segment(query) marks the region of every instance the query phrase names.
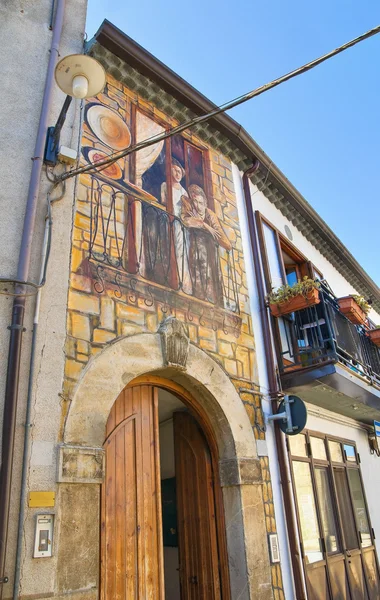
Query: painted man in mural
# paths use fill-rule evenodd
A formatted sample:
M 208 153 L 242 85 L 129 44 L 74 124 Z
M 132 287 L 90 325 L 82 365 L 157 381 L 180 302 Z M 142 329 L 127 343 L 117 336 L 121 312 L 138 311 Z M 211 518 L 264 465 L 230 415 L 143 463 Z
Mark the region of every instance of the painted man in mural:
M 181 196 L 181 220 L 190 231 L 189 242 L 189 266 L 194 295 L 199 298 L 217 304 L 222 304 L 221 276 L 218 255 L 218 244 L 227 250 L 231 250 L 231 244 L 226 235 L 216 214 L 207 207 L 207 198 L 203 189 L 195 184 L 189 185 L 189 196 Z

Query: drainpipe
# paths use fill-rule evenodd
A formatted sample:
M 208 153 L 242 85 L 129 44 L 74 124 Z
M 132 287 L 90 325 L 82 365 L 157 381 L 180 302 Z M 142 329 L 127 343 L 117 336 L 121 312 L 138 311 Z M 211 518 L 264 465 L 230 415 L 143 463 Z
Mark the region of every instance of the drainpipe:
M 276 414 L 278 407 L 278 399 L 282 393 L 277 380 L 273 354 L 272 339 L 266 303 L 266 297 L 262 275 L 258 237 L 254 216 L 249 185 L 249 178 L 259 167 L 260 163 L 257 159 L 252 167 L 243 174 L 243 183 L 244 197 L 247 215 L 251 246 L 258 292 L 260 311 L 260 317 L 263 330 L 264 347 L 269 386 L 269 391 L 272 407 L 272 412 Z M 293 509 L 293 498 L 289 475 L 287 459 L 282 432 L 276 424 L 274 424 L 275 439 L 280 471 L 282 488 L 292 565 L 297 600 L 306 600 L 306 595 L 303 576 L 302 561 L 299 550 L 297 534 L 297 526 Z
M 14 299 L 10 329 L 10 336 L 5 397 L 2 442 L 2 461 L 0 481 L 0 600 L 3 595 L 3 584 L 8 581 L 5 571 L 6 550 L 7 542 L 13 466 L 15 431 L 17 408 L 21 350 L 26 298 L 21 295 L 24 291 L 23 286 L 17 286 L 16 291 L 19 295 Z M 62 32 L 65 4 L 65 0 L 57 0 L 56 7 L 56 15 L 54 25 L 44 93 L 31 173 L 18 263 L 17 278 L 20 282 L 28 280 L 33 235 L 39 194 L 40 182 L 48 120 L 52 101 L 55 68 L 59 54 L 59 46 Z
M 27 479 L 31 440 L 31 432 L 32 424 L 31 420 L 32 404 L 32 398 L 34 378 L 36 348 L 39 316 L 42 290 L 41 286 L 37 291 L 34 313 L 33 327 L 29 368 L 29 376 L 25 419 L 24 446 L 20 494 L 20 505 L 18 520 L 18 531 L 14 577 L 13 600 L 18 600 L 19 596 L 21 565 L 22 548 L 24 531 L 25 508 L 27 491 Z M 45 220 L 45 230 L 41 258 L 40 286 L 43 285 L 50 244 L 50 237 L 52 224 L 50 199 L 48 197 L 48 213 Z

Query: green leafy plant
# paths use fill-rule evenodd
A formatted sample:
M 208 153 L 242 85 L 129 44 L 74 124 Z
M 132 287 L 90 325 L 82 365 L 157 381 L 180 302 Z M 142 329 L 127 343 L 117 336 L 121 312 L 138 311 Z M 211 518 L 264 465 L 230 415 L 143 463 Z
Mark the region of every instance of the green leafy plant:
M 287 283 L 276 290 L 271 292 L 267 297 L 269 304 L 282 304 L 290 300 L 296 296 L 301 295 L 307 297 L 313 289 L 320 289 L 320 282 L 312 279 L 306 276 L 304 276 L 302 280 L 298 280 L 294 285 L 290 286 Z
M 368 314 L 371 308 L 371 307 L 363 297 L 359 295 L 353 294 L 351 296 L 362 310 L 366 315 Z

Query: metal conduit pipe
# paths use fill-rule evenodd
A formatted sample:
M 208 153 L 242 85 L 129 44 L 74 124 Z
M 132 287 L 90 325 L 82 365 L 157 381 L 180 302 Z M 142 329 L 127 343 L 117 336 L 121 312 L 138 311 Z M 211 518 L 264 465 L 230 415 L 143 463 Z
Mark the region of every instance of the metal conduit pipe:
M 32 424 L 31 419 L 32 399 L 32 395 L 34 379 L 35 355 L 40 307 L 42 288 L 40 287 L 37 292 L 34 315 L 29 373 L 28 389 L 26 407 L 24 439 L 24 447 L 22 469 L 18 524 L 18 533 L 16 551 L 16 556 L 13 591 L 13 600 L 18 600 L 19 595 L 21 564 L 22 546 L 24 529 L 25 507 L 27 491 L 27 478 L 30 450 L 31 432 Z M 47 208 L 49 208 L 45 223 L 45 230 L 41 258 L 40 282 L 43 281 L 48 250 L 50 233 L 52 225 L 50 202 Z
M 15 431 L 17 409 L 21 350 L 26 298 L 20 295 L 14 299 L 10 329 L 10 336 L 5 394 L 2 441 L 2 461 L 0 479 L 0 600 L 3 595 L 3 584 L 9 580 L 5 573 L 6 548 L 7 544 L 13 466 Z M 53 30 L 47 73 L 31 173 L 26 206 L 17 273 L 17 280 L 28 281 L 32 244 L 39 193 L 41 174 L 48 121 L 52 100 L 54 81 L 54 72 L 59 54 L 59 46 L 62 32 L 65 4 L 65 0 L 56 0 L 56 15 Z M 22 285 L 15 288 L 18 294 L 22 294 L 23 290 Z
M 259 168 L 260 164 L 258 160 L 243 175 L 243 184 L 244 198 L 247 215 L 251 247 L 255 271 L 258 292 L 260 311 L 260 318 L 263 330 L 264 347 L 270 394 L 273 414 L 277 412 L 279 395 L 281 394 L 276 375 L 273 352 L 271 332 L 265 298 L 266 298 L 261 268 L 259 244 L 249 185 L 249 177 Z M 287 458 L 281 431 L 278 426 L 274 424 L 275 439 L 280 471 L 283 496 L 293 573 L 297 600 L 306 600 L 307 596 L 305 591 L 302 566 L 302 560 L 299 549 L 297 534 L 297 526 L 293 509 L 293 499 L 288 470 Z

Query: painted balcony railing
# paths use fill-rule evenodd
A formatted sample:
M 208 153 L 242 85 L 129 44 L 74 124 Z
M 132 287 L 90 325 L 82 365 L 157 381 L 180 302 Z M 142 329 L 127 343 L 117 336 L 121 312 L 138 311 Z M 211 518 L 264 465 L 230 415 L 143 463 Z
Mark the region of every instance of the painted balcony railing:
M 277 320 L 280 339 L 281 355 L 281 369 L 283 373 L 320 365 L 328 361 L 340 362 L 357 374 L 367 378 L 370 383 L 380 385 L 380 348 L 371 342 L 363 326 L 354 325 L 341 313 L 336 299 L 326 284 L 322 283 L 319 293 L 320 303 Z
M 154 288 L 168 289 L 192 300 L 198 299 L 217 307 L 239 314 L 238 281 L 239 274 L 234 261 L 234 251 L 223 248 L 215 237 L 205 228 L 185 226 L 180 218 L 168 213 L 165 208 L 157 202 L 149 202 L 126 193 L 114 186 L 94 178 L 91 193 L 91 225 L 89 245 L 89 257 L 91 261 L 118 272 L 132 276 L 131 289 L 135 289 L 138 282 L 147 282 L 150 296 Z

